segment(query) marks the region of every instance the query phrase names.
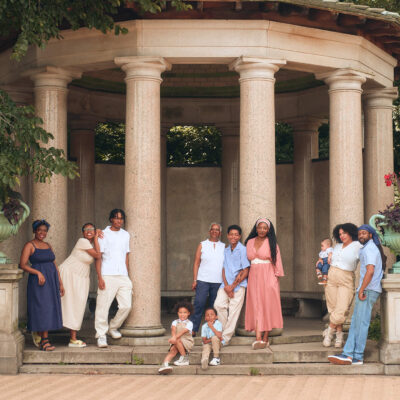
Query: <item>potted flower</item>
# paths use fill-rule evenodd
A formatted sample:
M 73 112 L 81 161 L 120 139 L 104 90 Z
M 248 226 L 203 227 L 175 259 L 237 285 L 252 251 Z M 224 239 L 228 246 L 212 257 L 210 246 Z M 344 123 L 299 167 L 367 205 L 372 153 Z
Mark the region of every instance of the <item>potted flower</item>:
M 28 206 L 22 201 L 21 196 L 15 189 L 19 186 L 20 177 L 30 175 L 37 182 L 48 182 L 53 174 L 61 174 L 66 177 L 73 178 L 78 175 L 76 164 L 68 161 L 63 151 L 50 146 L 44 147 L 41 143 L 47 144 L 54 136 L 41 128 L 42 120 L 34 115 L 34 108 L 30 106 L 17 106 L 4 91 L 0 90 L 0 242 L 17 233 L 20 226 L 28 216 L 30 211 Z M 4 253 L 0 253 L 0 263 L 5 263 L 9 261 Z
M 369 221 L 369 224 L 375 229 L 379 236 L 383 245 L 389 248 L 396 256 L 400 256 L 400 202 L 399 181 L 400 177 L 394 173 L 390 173 L 384 176 L 386 186 L 393 186 L 394 190 L 394 202 L 386 206 L 384 210 L 372 216 Z M 390 273 L 400 273 L 400 261 L 397 261 L 388 272 Z

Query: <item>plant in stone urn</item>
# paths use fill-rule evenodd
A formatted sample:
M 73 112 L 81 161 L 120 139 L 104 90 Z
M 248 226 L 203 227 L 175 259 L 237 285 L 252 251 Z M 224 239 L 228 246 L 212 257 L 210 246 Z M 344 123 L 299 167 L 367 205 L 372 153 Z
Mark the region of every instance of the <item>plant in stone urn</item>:
M 6 92 L 0 90 L 0 242 L 17 233 L 20 226 L 29 215 L 30 211 L 28 206 L 21 199 L 21 195 L 14 189 L 20 185 L 20 177 L 31 175 L 36 182 L 45 182 L 50 180 L 53 174 L 61 174 L 66 177 L 73 178 L 78 175 L 76 164 L 68 161 L 63 151 L 52 147 L 43 147 L 41 143 L 47 144 L 54 136 L 40 127 L 42 120 L 34 115 L 34 109 L 30 106 L 17 106 L 9 97 Z M 6 255 L 0 252 L 0 263 L 8 262 Z
M 374 215 L 370 218 L 369 223 L 377 232 L 383 245 L 389 248 L 396 256 L 400 255 L 400 203 L 399 180 L 400 177 L 394 173 L 390 173 L 384 176 L 386 186 L 393 186 L 394 190 L 394 203 L 387 205 L 385 209 Z M 400 273 L 400 261 L 397 261 L 393 266 L 389 273 Z

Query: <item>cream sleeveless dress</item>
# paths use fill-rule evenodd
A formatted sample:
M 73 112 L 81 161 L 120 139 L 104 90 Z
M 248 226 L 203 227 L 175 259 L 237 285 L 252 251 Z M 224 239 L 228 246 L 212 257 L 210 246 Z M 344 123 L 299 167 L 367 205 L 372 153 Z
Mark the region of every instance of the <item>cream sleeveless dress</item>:
M 88 254 L 86 250 L 93 248 L 88 239 L 80 238 L 77 242 L 69 257 L 59 266 L 60 275 L 64 286 L 65 292 L 61 299 L 63 326 L 73 330 L 80 330 L 81 328 L 89 292 L 90 278 L 90 264 L 93 262 L 94 258 Z

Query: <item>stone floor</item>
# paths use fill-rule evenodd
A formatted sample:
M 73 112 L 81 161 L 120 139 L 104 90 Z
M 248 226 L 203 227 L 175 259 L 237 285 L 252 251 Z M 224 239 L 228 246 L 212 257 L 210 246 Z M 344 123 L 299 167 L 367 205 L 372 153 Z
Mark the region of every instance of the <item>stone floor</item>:
M 17 376 L 0 376 L 0 400 L 67 400 L 129 399 L 156 400 L 164 399 L 183 400 L 211 400 L 215 399 L 222 400 L 272 399 L 277 400 L 372 400 L 380 399 L 391 400 L 399 399 L 400 377 L 376 376 L 241 376 L 114 376 L 106 375 L 102 376 L 74 375 L 35 375 L 21 374 Z

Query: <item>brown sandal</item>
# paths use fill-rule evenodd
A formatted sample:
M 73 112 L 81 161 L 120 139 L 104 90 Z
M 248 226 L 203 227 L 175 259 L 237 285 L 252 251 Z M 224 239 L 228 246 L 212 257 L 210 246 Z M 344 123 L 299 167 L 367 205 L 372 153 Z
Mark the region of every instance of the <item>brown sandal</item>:
M 45 351 L 51 351 L 55 350 L 55 347 L 50 343 L 48 338 L 42 338 L 39 345 L 40 350 Z

